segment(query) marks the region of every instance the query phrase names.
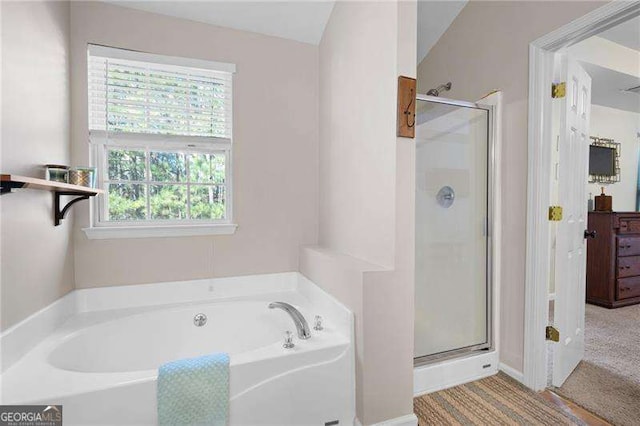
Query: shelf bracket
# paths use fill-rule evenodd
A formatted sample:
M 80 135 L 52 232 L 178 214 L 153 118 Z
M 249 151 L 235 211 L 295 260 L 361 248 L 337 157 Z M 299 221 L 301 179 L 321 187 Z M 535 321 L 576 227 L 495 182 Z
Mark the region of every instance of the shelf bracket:
M 2 181 L 0 189 L 0 195 L 11 193 L 13 189 L 22 188 L 24 185 L 24 183 L 7 181 Z
M 89 199 L 90 195 L 71 191 L 55 191 L 54 221 L 56 226 L 60 225 L 61 222 L 64 218 L 68 210 L 71 206 L 77 202 L 82 200 Z M 70 201 L 60 210 L 60 196 L 78 196 Z

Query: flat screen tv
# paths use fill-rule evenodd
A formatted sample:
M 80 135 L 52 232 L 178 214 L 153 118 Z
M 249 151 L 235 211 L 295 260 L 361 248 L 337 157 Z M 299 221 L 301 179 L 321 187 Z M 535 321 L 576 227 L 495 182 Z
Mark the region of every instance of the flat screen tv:
M 589 175 L 608 176 L 616 176 L 615 163 L 615 156 L 616 152 L 615 148 L 604 147 L 591 145 L 589 155 Z

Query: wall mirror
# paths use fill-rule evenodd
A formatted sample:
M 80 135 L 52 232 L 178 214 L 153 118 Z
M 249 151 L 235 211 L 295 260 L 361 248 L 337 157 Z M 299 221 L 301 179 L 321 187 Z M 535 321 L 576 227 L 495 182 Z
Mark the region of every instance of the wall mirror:
M 599 183 L 608 184 L 620 182 L 620 167 L 619 163 L 620 155 L 620 143 L 616 143 L 613 139 L 590 136 L 591 140 L 589 154 L 589 183 Z

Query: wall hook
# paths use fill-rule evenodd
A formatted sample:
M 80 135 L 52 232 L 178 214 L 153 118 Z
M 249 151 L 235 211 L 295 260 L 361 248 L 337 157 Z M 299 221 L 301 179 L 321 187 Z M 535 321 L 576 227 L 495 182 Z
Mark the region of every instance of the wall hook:
M 410 88 L 411 97 L 410 101 L 406 108 L 405 109 L 404 114 L 406 117 L 406 123 L 408 128 L 413 128 L 415 125 L 415 112 L 415 108 L 411 108 L 415 100 L 415 96 L 413 88 L 411 90 Z M 412 119 L 412 122 L 409 121 Z

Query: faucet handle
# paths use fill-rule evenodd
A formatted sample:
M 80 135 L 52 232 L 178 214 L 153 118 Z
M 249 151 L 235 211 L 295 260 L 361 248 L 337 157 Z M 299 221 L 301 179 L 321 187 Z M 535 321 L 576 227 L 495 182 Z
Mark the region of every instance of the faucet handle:
M 321 316 L 320 315 L 316 315 L 315 317 L 314 324 L 314 330 L 319 331 L 323 330 L 324 326 L 323 328 L 322 322 L 323 320 Z
M 292 340 L 293 340 L 293 335 L 291 331 L 286 331 L 285 334 L 285 338 L 283 346 L 284 348 L 289 349 L 293 348 L 295 345 Z

